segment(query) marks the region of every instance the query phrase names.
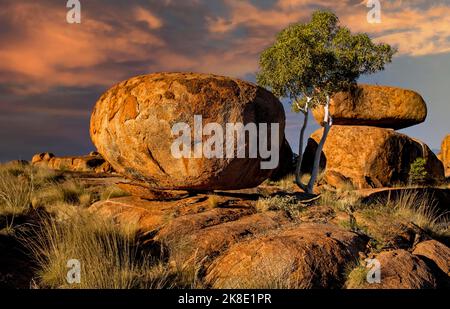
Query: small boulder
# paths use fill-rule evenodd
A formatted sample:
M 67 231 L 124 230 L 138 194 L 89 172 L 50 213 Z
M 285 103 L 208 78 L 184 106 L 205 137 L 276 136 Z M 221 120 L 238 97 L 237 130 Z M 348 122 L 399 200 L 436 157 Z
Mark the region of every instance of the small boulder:
M 47 153 L 40 153 L 33 156 L 32 160 L 32 164 L 34 164 L 43 161 L 48 161 L 56 156 L 52 153 L 45 152 Z
M 427 113 L 426 103 L 420 95 L 414 91 L 394 87 L 360 84 L 354 90 L 347 92 L 340 92 L 333 97 L 330 103 L 330 114 L 332 115 L 334 124 L 339 125 L 356 125 L 373 126 L 385 128 L 400 129 L 422 123 L 426 119 Z M 323 120 L 324 110 L 322 106 L 313 110 L 313 115 L 320 124 Z
M 399 249 L 400 250 L 386 251 L 374 256 L 379 261 L 380 265 L 381 283 L 369 283 L 363 278 L 359 278 L 359 280 L 348 280 L 346 283 L 346 287 L 352 289 L 362 289 L 360 288 L 369 289 L 432 289 L 437 288 L 437 282 L 435 277 L 430 269 L 421 259 L 405 250 Z M 352 278 L 351 273 L 349 278 Z

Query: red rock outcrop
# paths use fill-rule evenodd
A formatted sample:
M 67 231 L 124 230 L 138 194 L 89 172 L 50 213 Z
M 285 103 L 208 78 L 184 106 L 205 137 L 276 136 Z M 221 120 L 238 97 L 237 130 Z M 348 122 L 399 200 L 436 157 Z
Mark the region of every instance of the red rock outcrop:
M 66 170 L 80 172 L 88 172 L 105 173 L 114 171 L 110 164 L 104 160 L 102 156 L 96 153 L 85 156 L 63 157 L 57 157 L 50 153 L 43 153 L 37 154 L 32 158 L 32 164 L 36 166 L 40 166 L 45 167 L 52 169 L 59 170 Z

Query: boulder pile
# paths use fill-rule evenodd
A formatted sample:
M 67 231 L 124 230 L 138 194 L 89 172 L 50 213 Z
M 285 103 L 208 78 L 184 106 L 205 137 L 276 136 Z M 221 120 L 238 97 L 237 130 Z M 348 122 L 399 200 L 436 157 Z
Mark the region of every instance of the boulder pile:
M 425 120 L 427 113 L 426 105 L 422 97 L 414 91 L 385 86 L 359 85 L 356 90 L 346 93 L 339 93 L 331 100 L 330 109 L 334 124 L 325 143 L 321 159 L 321 168 L 324 172 L 322 183 L 337 188 L 351 185 L 357 188 L 371 188 L 391 186 L 395 184 L 408 182 L 410 166 L 417 158 L 422 157 L 426 159 L 426 169 L 430 178 L 437 180 L 443 179 L 444 174 L 443 167 L 441 163 L 427 145 L 420 141 L 409 137 L 394 130 L 418 124 Z M 323 129 L 319 129 L 311 135 L 306 149 L 302 168 L 304 172 L 310 172 L 317 145 L 321 138 Z M 317 108 L 313 113 L 319 123 L 323 116 L 323 108 Z

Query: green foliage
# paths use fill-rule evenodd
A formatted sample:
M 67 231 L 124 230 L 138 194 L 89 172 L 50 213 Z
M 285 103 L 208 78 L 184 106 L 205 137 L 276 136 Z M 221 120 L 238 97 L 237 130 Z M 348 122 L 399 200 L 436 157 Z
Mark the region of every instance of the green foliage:
M 374 44 L 367 34 L 362 33 L 354 34 L 346 27 L 340 25 L 338 17 L 334 13 L 326 11 L 315 11 L 309 23 L 301 23 L 292 25 L 281 31 L 278 35 L 275 43 L 264 51 L 260 57 L 260 71 L 257 77 L 257 81 L 259 85 L 270 88 L 274 94 L 280 97 L 289 97 L 293 103 L 294 111 L 300 111 L 306 102 L 305 97 L 313 98 L 309 107 L 323 103 L 325 95 L 331 96 L 336 92 L 346 90 L 353 86 L 361 74 L 373 73 L 384 69 L 384 65 L 390 61 L 396 50 L 387 44 Z
M 428 178 L 428 173 L 426 169 L 426 161 L 423 157 L 419 157 L 411 164 L 409 174 L 409 179 L 412 184 L 423 184 L 427 182 Z

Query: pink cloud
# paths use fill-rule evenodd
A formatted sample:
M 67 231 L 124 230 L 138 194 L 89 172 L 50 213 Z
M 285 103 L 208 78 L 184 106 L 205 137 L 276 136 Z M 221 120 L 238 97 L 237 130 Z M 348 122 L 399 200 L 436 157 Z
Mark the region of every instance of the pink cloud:
M 450 5 L 435 5 L 422 8 L 429 2 L 424 0 L 398 1 L 381 1 L 382 22 L 378 24 L 371 24 L 367 22 L 367 14 L 370 9 L 366 7 L 366 1 L 357 2 L 349 0 L 336 1 L 332 0 L 321 0 L 317 1 L 303 0 L 279 0 L 273 8 L 267 9 L 261 9 L 248 2 L 232 0 L 225 0 L 231 13 L 229 18 L 219 18 L 209 20 L 209 28 L 211 32 L 223 34 L 232 31 L 239 27 L 245 27 L 249 29 L 264 29 L 264 31 L 255 31 L 253 35 L 266 36 L 268 41 L 273 40 L 273 33 L 292 23 L 306 21 L 314 9 L 319 7 L 335 11 L 343 23 L 348 26 L 354 31 L 371 33 L 378 41 L 382 41 L 399 46 L 400 55 L 407 55 L 418 56 L 441 53 L 450 51 Z
M 21 36 L 3 43 L 0 52 L 0 71 L 13 73 L 21 76 L 19 82 L 24 85 L 16 90 L 23 92 L 35 92 L 44 91 L 55 84 L 59 86 L 84 86 L 110 84 L 120 78 L 121 73 L 102 70 L 89 70 L 94 66 L 107 62 L 118 62 L 131 60 L 138 61 L 148 59 L 148 54 L 142 46 L 160 48 L 165 46 L 165 42 L 147 30 L 125 23 L 120 24 L 120 27 L 114 27 L 103 21 L 90 18 L 84 18 L 81 25 L 69 24 L 65 21 L 66 12 L 64 6 L 58 7 L 43 6 L 36 3 L 15 3 L 0 13 L 0 19 L 9 19 L 14 29 L 20 29 Z M 147 15 L 142 11 L 138 11 L 138 15 L 152 23 L 153 28 L 158 26 L 157 20 L 149 19 L 151 15 Z M 10 77 L 6 74 L 0 74 L 0 82 L 5 83 L 10 82 Z
M 341 0 L 280 0 L 271 8 L 261 8 L 249 1 L 233 0 L 223 0 L 228 14 L 206 14 L 193 17 L 192 23 L 203 22 L 205 27 L 197 34 L 199 38 L 195 43 L 183 38 L 183 32 L 189 29 L 177 28 L 176 20 L 165 18 L 150 6 L 146 7 L 130 4 L 125 13 L 115 5 L 103 7 L 101 12 L 94 12 L 85 6 L 81 25 L 66 24 L 66 10 L 64 5 L 51 5 L 44 1 L 8 1 L 0 13 L 0 21 L 7 21 L 14 35 L 0 35 L 0 83 L 19 93 L 45 92 L 55 86 L 82 87 L 98 85 L 107 87 L 129 77 L 134 71 L 127 68 L 126 63 L 134 63 L 138 72 L 167 71 L 191 71 L 210 72 L 238 77 L 243 77 L 256 71 L 259 53 L 274 41 L 276 33 L 291 23 L 308 21 L 313 9 L 320 7 L 334 10 L 340 17 L 343 24 L 358 32 L 367 32 L 378 41 L 382 41 L 398 46 L 401 55 L 416 56 L 450 52 L 450 5 L 430 5 L 424 0 L 398 1 L 382 1 L 382 24 L 369 24 L 366 19 L 367 11 L 365 1 Z M 166 0 L 161 6 L 167 10 L 179 5 L 177 1 Z M 201 1 L 193 0 L 188 5 L 205 9 Z M 188 47 L 189 53 L 182 50 L 183 44 Z M 174 42 L 178 44 L 177 48 L 173 47 Z M 238 34 L 234 31 L 244 29 Z

